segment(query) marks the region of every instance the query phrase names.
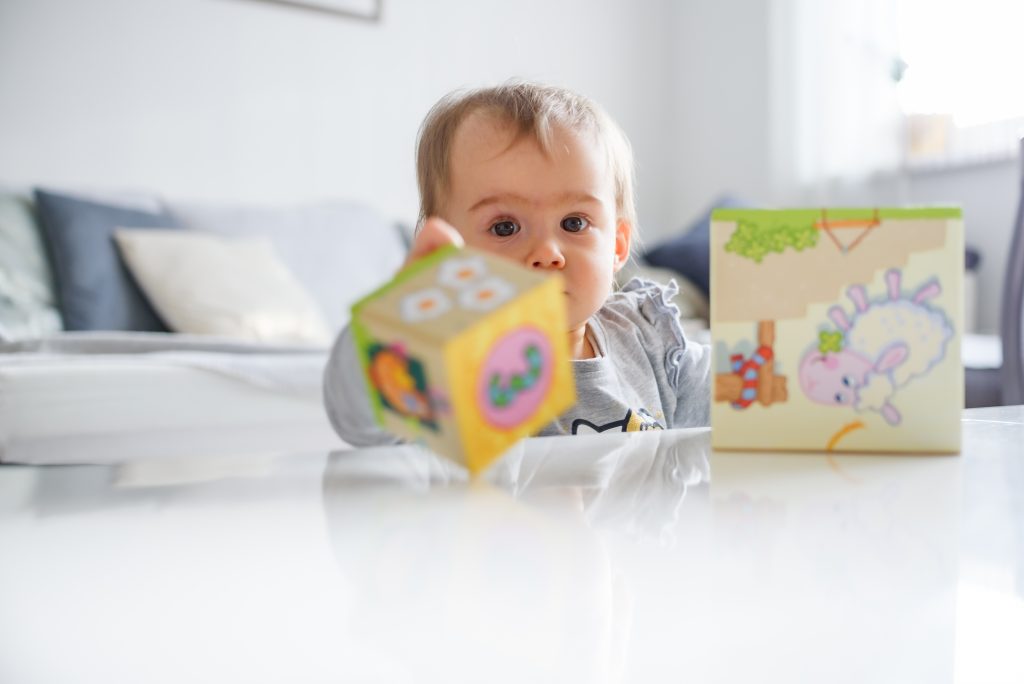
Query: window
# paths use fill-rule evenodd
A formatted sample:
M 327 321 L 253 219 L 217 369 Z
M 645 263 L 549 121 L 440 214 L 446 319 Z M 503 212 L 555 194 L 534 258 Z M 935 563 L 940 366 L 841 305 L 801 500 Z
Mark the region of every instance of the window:
M 955 165 L 1010 157 L 1015 154 L 1019 138 L 1024 132 L 1024 41 L 1019 37 L 1024 23 L 1024 3 L 1001 0 L 900 0 L 898 13 L 901 68 L 898 95 L 906 126 L 906 160 L 911 167 Z
M 782 163 L 776 174 L 802 188 L 827 188 L 911 169 L 943 167 L 1014 158 L 1024 126 L 1024 0 L 858 0 L 826 2 L 819 0 L 772 0 L 772 87 L 775 151 Z

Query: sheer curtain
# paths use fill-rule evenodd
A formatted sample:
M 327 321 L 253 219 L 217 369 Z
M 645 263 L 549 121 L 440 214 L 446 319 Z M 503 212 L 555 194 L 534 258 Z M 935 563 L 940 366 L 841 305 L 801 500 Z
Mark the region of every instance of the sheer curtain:
M 845 0 L 841 2 L 823 2 L 819 0 L 772 0 L 770 36 L 771 49 L 773 145 L 774 172 L 779 188 L 797 189 L 827 201 L 828 187 L 861 181 L 872 175 L 898 169 L 902 158 L 903 119 L 896 88 L 904 67 L 898 52 L 899 0 Z

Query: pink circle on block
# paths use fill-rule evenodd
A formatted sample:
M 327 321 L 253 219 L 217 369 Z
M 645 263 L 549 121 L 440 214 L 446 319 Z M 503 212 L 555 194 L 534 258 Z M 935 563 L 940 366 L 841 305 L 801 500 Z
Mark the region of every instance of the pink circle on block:
M 478 403 L 485 420 L 497 428 L 514 428 L 532 416 L 547 395 L 552 379 L 552 347 L 546 335 L 536 328 L 524 327 L 505 335 L 493 346 L 481 368 L 478 383 Z M 492 381 L 496 378 L 506 398 L 504 405 L 497 405 L 492 390 Z M 508 391 L 515 376 L 527 381 L 529 387 Z M 540 363 L 539 370 L 531 360 L 530 347 L 535 350 L 531 357 Z

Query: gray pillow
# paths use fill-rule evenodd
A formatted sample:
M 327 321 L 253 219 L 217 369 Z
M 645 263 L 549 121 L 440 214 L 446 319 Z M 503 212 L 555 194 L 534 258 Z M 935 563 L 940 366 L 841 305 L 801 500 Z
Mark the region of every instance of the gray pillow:
M 113 231 L 118 228 L 176 228 L 177 224 L 169 215 L 101 203 L 37 189 L 35 195 L 38 217 L 50 252 L 65 330 L 107 330 L 168 331 L 167 326 L 160 320 L 123 263 L 113 240 Z

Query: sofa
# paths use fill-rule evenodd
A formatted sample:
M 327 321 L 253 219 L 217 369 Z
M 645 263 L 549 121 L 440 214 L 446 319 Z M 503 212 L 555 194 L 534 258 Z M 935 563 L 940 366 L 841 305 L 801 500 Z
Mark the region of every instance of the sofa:
M 45 463 L 107 462 L 172 456 L 345 448 L 329 426 L 322 408 L 321 377 L 331 339 L 347 321 L 351 304 L 396 270 L 404 258 L 407 240 L 403 229 L 366 205 L 334 200 L 287 207 L 170 201 L 152 194 L 0 188 L 0 462 Z

